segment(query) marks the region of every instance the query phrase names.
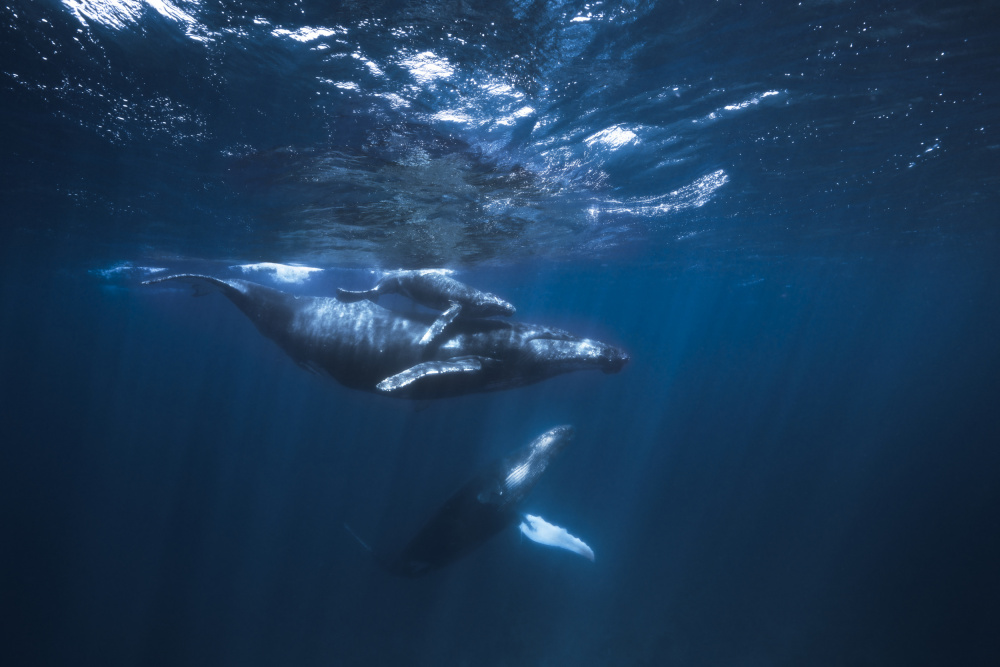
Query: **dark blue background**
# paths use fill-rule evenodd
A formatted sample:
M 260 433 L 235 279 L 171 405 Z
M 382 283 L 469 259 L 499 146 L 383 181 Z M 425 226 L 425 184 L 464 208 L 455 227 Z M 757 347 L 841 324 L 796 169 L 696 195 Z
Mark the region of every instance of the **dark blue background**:
M 594 273 L 589 267 L 472 274 L 518 304 L 525 319 L 541 319 L 622 343 L 634 360 L 619 376 L 579 373 L 513 392 L 419 405 L 352 392 L 300 370 L 220 297 L 192 299 L 186 292 L 109 288 L 60 270 L 27 281 L 17 259 L 7 258 L 4 280 L 4 421 L 9 427 L 3 450 L 4 580 L 8 641 L 29 662 L 88 664 L 460 663 L 711 664 L 730 662 L 781 664 L 987 663 L 997 645 L 997 474 L 1000 469 L 996 273 L 992 266 L 956 267 L 926 257 L 924 262 L 778 271 L 751 285 L 727 270 L 673 274 L 630 269 Z M 397 544 L 479 466 L 557 423 L 575 423 L 579 436 L 538 487 L 527 508 L 571 528 L 596 549 L 596 563 L 520 542 L 513 529 L 450 568 L 418 581 L 395 579 L 376 569 L 340 525 L 346 520 L 378 545 Z
M 211 36 L 207 47 L 152 10 L 122 30 L 78 20 L 61 3 L 22 3 L 4 9 L 0 269 L 0 640 L 10 664 L 99 665 L 886 665 L 991 665 L 1000 651 L 1000 265 L 998 261 L 998 35 L 991 3 L 670 3 L 386 3 L 270 7 L 268 3 L 181 4 Z M 118 263 L 232 275 L 233 263 L 309 261 L 328 270 L 289 290 L 316 295 L 371 284 L 367 266 L 448 264 L 466 281 L 510 299 L 521 317 L 621 345 L 633 359 L 619 375 L 579 372 L 519 390 L 417 404 L 354 392 L 300 369 L 222 297 L 138 286 L 137 273 L 100 273 Z M 562 422 L 575 425 L 578 437 L 544 477 L 525 506 L 590 543 L 596 563 L 522 541 L 513 528 L 447 569 L 411 582 L 378 571 L 342 524 L 384 549 L 404 541 L 476 469 Z M 535 106 L 537 125 L 442 126 L 428 115 L 468 103 L 487 119 L 510 111 L 472 85 L 494 73 Z M 346 60 L 329 61 L 307 44 L 271 39 L 271 29 L 348 25 Z M 432 48 L 456 67 L 452 80 L 417 90 L 393 57 Z M 729 181 L 696 208 L 671 194 L 719 169 Z M 636 129 L 644 141 L 618 150 L 589 146 L 585 139 L 616 124 Z M 356 51 L 382 67 L 384 77 L 339 68 Z M 572 24 L 568 18 L 588 10 L 626 18 Z M 361 91 L 338 93 L 316 79 L 355 80 Z M 416 172 L 407 171 L 415 148 L 431 156 Z M 402 111 L 385 102 L 388 93 L 411 96 Z

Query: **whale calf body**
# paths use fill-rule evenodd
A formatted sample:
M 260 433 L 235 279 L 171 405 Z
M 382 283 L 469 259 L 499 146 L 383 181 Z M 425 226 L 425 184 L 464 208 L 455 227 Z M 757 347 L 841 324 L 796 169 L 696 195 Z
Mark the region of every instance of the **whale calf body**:
M 451 271 L 442 269 L 394 270 L 384 274 L 372 289 L 361 291 L 337 290 L 337 296 L 341 301 L 352 302 L 365 298 L 376 302 L 381 294 L 400 294 L 427 308 L 443 311 L 429 327 L 419 341 L 423 344 L 428 344 L 442 336 L 447 327 L 459 316 L 477 317 L 509 316 L 515 313 L 514 306 L 496 295 L 476 289 L 451 277 Z

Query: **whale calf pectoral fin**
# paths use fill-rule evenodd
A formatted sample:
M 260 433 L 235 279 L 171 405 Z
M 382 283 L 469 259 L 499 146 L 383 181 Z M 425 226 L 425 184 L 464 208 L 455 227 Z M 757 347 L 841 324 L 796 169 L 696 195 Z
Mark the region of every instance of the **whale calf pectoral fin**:
M 447 327 L 461 314 L 462 309 L 462 305 L 453 301 L 450 307 L 441 314 L 427 330 L 418 342 L 422 345 L 427 345 L 431 343 L 442 335 Z
M 578 538 L 572 535 L 564 528 L 548 523 L 542 517 L 526 514 L 520 528 L 521 533 L 536 543 L 567 550 L 582 556 L 591 561 L 595 559 L 594 552 L 588 545 Z
M 389 394 L 406 390 L 411 390 L 427 384 L 432 384 L 436 380 L 460 375 L 480 373 L 491 360 L 485 357 L 473 356 L 455 357 L 446 361 L 430 361 L 421 363 L 385 379 L 377 384 L 376 388 L 380 391 Z
M 337 290 L 337 299 L 343 302 L 351 303 L 360 301 L 365 299 L 374 300 L 378 299 L 378 293 L 377 289 L 373 289 L 360 291 L 352 291 L 339 288 Z

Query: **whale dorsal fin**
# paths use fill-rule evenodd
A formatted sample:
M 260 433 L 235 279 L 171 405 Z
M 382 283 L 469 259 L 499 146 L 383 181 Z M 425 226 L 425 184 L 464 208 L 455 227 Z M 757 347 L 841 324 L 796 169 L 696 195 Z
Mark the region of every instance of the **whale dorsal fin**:
M 461 313 L 462 309 L 462 305 L 456 302 L 452 302 L 451 306 L 441 314 L 427 330 L 418 342 L 422 345 L 429 345 L 443 334 L 445 330 Z
M 433 383 L 434 379 L 463 374 L 474 374 L 482 371 L 485 364 L 495 360 L 484 357 L 470 355 L 451 359 L 446 361 L 431 361 L 423 362 L 387 378 L 375 385 L 379 391 L 390 394 L 414 389 L 422 385 Z

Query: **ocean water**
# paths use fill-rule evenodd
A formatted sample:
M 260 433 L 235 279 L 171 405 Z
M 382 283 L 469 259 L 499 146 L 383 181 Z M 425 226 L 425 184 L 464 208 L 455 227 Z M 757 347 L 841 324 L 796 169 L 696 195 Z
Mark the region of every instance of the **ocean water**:
M 994 2 L 779 2 L 254 2 L 66 0 L 9 3 L 0 9 L 0 207 L 0 586 L 2 662 L 20 665 L 992 665 L 1000 649 L 1000 126 L 1000 23 Z M 184 271 L 254 280 L 301 295 L 368 287 L 382 269 L 448 266 L 462 280 L 514 302 L 518 317 L 620 345 L 632 359 L 618 375 L 581 371 L 509 391 L 414 403 L 355 391 L 301 369 L 221 296 L 140 285 L 146 277 Z M 523 506 L 587 541 L 596 561 L 523 541 L 514 526 L 442 571 L 412 581 L 384 573 L 343 527 L 345 522 L 379 550 L 400 545 L 476 470 L 558 424 L 574 424 L 577 434 Z

